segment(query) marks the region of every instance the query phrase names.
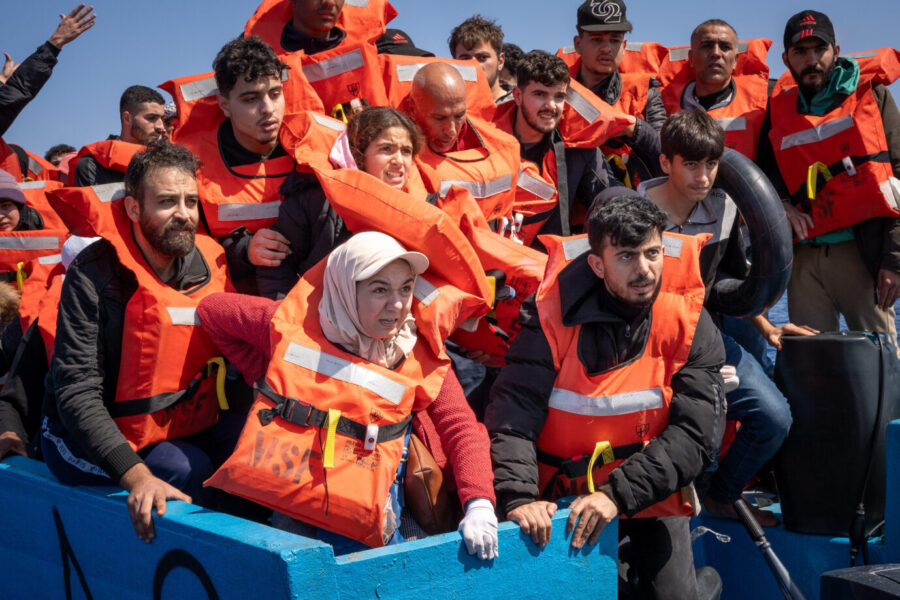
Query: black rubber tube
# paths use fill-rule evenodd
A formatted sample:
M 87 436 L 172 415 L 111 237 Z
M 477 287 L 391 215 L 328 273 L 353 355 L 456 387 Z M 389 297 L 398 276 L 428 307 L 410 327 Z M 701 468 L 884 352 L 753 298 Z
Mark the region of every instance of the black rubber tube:
M 715 186 L 724 189 L 735 202 L 749 230 L 752 264 L 749 274 L 746 279 L 723 277 L 716 282 L 710 291 L 707 306 L 717 312 L 736 317 L 745 317 L 759 315 L 776 303 L 785 291 L 790 275 L 793 256 L 791 230 L 779 196 L 763 172 L 750 159 L 730 149 L 726 149 L 720 160 Z

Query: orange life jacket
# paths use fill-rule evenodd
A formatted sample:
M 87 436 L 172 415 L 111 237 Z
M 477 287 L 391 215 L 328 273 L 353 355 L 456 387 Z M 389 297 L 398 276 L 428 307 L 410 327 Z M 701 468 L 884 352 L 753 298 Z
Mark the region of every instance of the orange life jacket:
M 59 173 L 58 168 L 44 158 L 29 151 L 23 148 L 27 158 L 27 171 L 24 177 L 25 180 L 38 181 L 59 181 Z
M 75 186 L 75 175 L 78 161 L 87 156 L 92 156 L 103 168 L 118 171 L 124 173 L 132 157 L 137 153 L 144 150 L 147 146 L 125 142 L 119 140 L 103 140 L 84 146 L 74 158 L 70 160 L 70 165 L 68 185 Z
M 308 271 L 282 302 L 268 327 L 272 358 L 264 379 L 256 385 L 259 392 L 233 454 L 206 483 L 278 510 L 303 521 L 376 547 L 386 544 L 396 525 L 385 524 L 385 505 L 401 459 L 405 435 L 414 411 L 423 410 L 436 398 L 449 368 L 449 358 L 435 354 L 431 348 L 443 341 L 419 339 L 411 352 L 394 371 L 348 353 L 328 341 L 320 329 L 318 308 L 322 295 L 325 259 Z M 418 335 L 426 338 L 434 328 L 422 324 L 416 315 Z
M 419 69 L 428 64 L 436 62 L 446 63 L 455 67 L 462 77 L 466 86 L 466 109 L 468 115 L 474 115 L 487 121 L 491 120 L 496 109 L 491 90 L 483 70 L 477 62 L 472 60 L 456 60 L 444 58 L 381 54 L 378 57 L 381 62 L 386 92 L 391 106 L 403 110 L 413 83 L 413 79 Z
M 23 175 L 18 156 L 10 146 L 0 137 L 0 169 L 8 172 L 19 182 L 23 181 Z
M 24 182 L 18 186 L 26 198 L 27 207 L 28 205 L 39 213 L 43 221 L 45 229 L 62 230 L 66 228 L 63 222 L 50 205 L 46 195 L 49 192 L 61 188 L 64 184 L 57 180 L 48 181 L 46 180 L 40 180 L 36 181 Z
M 218 381 L 206 377 L 211 369 L 208 365 L 219 352 L 197 321 L 196 308 L 200 299 L 212 293 L 232 290 L 228 282 L 224 250 L 215 240 L 202 233 L 196 233 L 195 244 L 209 268 L 210 279 L 189 291 L 177 291 L 160 280 L 143 256 L 132 235 L 132 222 L 125 213 L 121 191 L 121 183 L 103 186 L 61 189 L 51 193 L 51 202 L 67 223 L 80 222 L 73 228 L 93 236 L 101 236 L 112 244 L 122 265 L 135 275 L 139 287 L 126 305 L 121 355 L 128 358 L 120 365 L 114 405 L 110 407 L 110 413 L 133 449 L 137 450 L 160 441 L 182 438 L 210 427 L 217 422 L 220 405 L 215 389 L 224 385 L 224 360 L 219 368 Z
M 19 307 L 19 315 L 23 334 L 36 319 L 49 363 L 52 358 L 61 288 L 65 270 L 61 262 L 50 265 L 32 265 L 28 278 L 21 292 L 21 299 Z
M 416 314 L 419 331 L 424 327 L 435 327 L 425 336 L 429 340 L 446 340 L 464 321 L 477 319 L 489 310 L 493 297 L 479 258 L 469 241 L 450 216 L 424 200 L 390 187 L 365 172 L 353 169 L 326 170 L 314 169 L 315 173 L 331 206 L 351 232 L 378 231 L 392 236 L 407 249 L 421 252 L 429 257 L 430 267 L 426 273 L 417 278 L 415 296 L 421 302 Z M 435 355 L 441 355 L 442 347 L 433 348 Z
M 794 86 L 773 97 L 770 104 L 772 127 L 769 135 L 779 169 L 795 206 L 812 217 L 813 227 L 808 236 L 813 237 L 854 225 L 875 217 L 900 217 L 900 183 L 894 178 L 882 118 L 872 91 L 872 86 L 877 83 L 888 85 L 900 77 L 900 50 L 881 49 L 858 55 L 860 77 L 856 90 L 835 109 L 822 116 L 798 114 L 797 107 L 799 88 Z
M 768 67 L 765 59 L 772 41 L 767 39 L 751 39 L 739 41 L 736 64 L 732 75 L 736 88 L 735 96 L 729 105 L 709 110 L 708 114 L 717 120 L 725 131 L 725 145 L 755 160 L 761 126 L 765 116 L 768 97 Z M 659 79 L 663 87 L 661 94 L 668 114 L 680 113 L 683 107 L 682 98 L 687 85 L 696 79 L 688 58 L 689 46 L 669 48 L 668 57 L 660 68 Z
M 383 34 L 387 24 L 397 16 L 397 10 L 386 0 L 346 0 L 335 25 L 345 31 L 349 39 L 370 40 Z M 258 35 L 280 54 L 287 52 L 281 46 L 282 32 L 286 24 L 293 19 L 292 0 L 263 0 L 245 26 L 244 36 Z
M 44 229 L 40 230 L 0 232 L 0 279 L 15 284 L 19 291 L 23 290 L 25 282 L 35 270 L 48 270 L 61 261 L 61 252 L 62 246 L 69 234 L 65 229 Z
M 180 124 L 173 134 L 173 142 L 183 145 L 200 158 L 201 165 L 197 173 L 197 182 L 205 219 L 210 234 L 220 239 L 240 227 L 245 227 L 253 234 L 259 229 L 271 226 L 276 219 L 282 199 L 279 189 L 286 177 L 295 170 L 292 156 L 283 156 L 249 165 L 227 166 L 222 158 L 217 131 L 226 118 L 218 106 L 216 84 L 212 72 L 168 81 L 160 86 L 174 96 Z
M 673 394 L 671 379 L 687 361 L 704 300 L 704 289 L 699 264 L 699 253 L 706 238 L 666 233 L 662 238 L 666 250 L 660 291 L 652 307 L 650 331 L 645 349 L 639 357 L 613 371 L 590 377 L 577 354 L 581 326 L 564 326 L 562 319 L 558 276 L 563 268 L 586 248 L 586 237 L 576 238 L 542 237 L 550 252 L 545 277 L 536 297 L 541 324 L 552 352 L 557 375 L 549 401 L 547 418 L 537 442 L 540 487 L 548 498 L 583 494 L 606 482 L 610 472 L 664 430 L 669 421 L 669 407 Z M 693 509 L 680 491 L 634 515 L 638 517 L 689 516 Z
M 491 220 L 512 216 L 512 208 L 515 202 L 516 185 L 520 163 L 520 147 L 516 138 L 502 131 L 490 123 L 469 115 L 468 127 L 472 128 L 481 142 L 481 147 L 439 154 L 426 147 L 415 157 L 416 164 L 432 168 L 440 182 L 440 192 L 443 196 L 453 184 L 467 188 L 476 200 L 486 219 Z

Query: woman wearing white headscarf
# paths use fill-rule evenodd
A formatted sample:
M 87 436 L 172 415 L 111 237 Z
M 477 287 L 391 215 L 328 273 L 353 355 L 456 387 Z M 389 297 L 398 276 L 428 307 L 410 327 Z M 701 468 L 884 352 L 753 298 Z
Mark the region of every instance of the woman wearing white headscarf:
M 395 370 L 411 356 L 417 343 L 427 343 L 418 339 L 416 324 L 411 309 L 416 276 L 428 269 L 428 258 L 417 252 L 408 252 L 390 236 L 375 231 L 355 235 L 329 255 L 322 283 L 322 297 L 317 306 L 318 320 L 304 319 L 306 323 L 318 323 L 325 338 L 339 349 L 387 369 Z M 418 412 L 413 422 L 417 434 L 429 445 L 438 463 L 445 462 L 451 466 L 460 500 L 466 510 L 459 528 L 470 552 L 485 560 L 497 556 L 497 522 L 494 513 L 494 497 L 488 438 L 483 426 L 476 421 L 453 371 L 447 368 L 440 391 L 429 405 L 412 407 Z M 281 302 L 235 294 L 214 294 L 201 301 L 197 312 L 204 327 L 229 360 L 239 368 L 248 382 L 253 383 L 265 374 L 272 356 L 269 325 Z

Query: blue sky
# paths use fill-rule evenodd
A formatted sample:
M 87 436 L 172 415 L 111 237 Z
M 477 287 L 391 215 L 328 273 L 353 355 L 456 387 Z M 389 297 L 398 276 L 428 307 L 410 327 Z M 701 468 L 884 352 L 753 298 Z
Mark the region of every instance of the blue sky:
M 104 0 L 96 3 L 97 25 L 63 50 L 53 75 L 38 97 L 23 112 L 4 137 L 42 155 L 52 144 L 64 142 L 79 147 L 118 132 L 118 100 L 123 88 L 136 83 L 154 86 L 170 78 L 208 71 L 219 47 L 240 33 L 257 4 L 251 0 L 155 0 L 151 2 L 128 0 Z M 820 0 L 815 3 L 775 0 L 747 0 L 743 2 L 632 0 L 628 7 L 628 19 L 635 25 L 630 41 L 655 41 L 668 45 L 686 44 L 693 26 L 708 18 L 722 18 L 734 25 L 740 37 L 767 37 L 775 41 L 768 60 L 773 76 L 783 72 L 780 54 L 784 23 L 790 15 L 805 8 L 814 8 L 830 15 L 835 24 L 838 42 L 845 52 L 896 45 L 897 0 L 866 0 L 854 4 L 841 0 Z M 418 46 L 434 51 L 438 56 L 448 56 L 446 40 L 452 27 L 478 11 L 502 25 L 507 40 L 527 50 L 538 48 L 550 51 L 571 44 L 578 1 L 538 2 L 527 0 L 472 1 L 392 0 L 400 14 L 391 25 L 406 30 Z M 52 34 L 61 12 L 68 13 L 77 3 L 73 0 L 37 0 L 33 2 L 3 2 L 3 18 L 0 24 L 0 51 L 7 51 L 19 62 Z

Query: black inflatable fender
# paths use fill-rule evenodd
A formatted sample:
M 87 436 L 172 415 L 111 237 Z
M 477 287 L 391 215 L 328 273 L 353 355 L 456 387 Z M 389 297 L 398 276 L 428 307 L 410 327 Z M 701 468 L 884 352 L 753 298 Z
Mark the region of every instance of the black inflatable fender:
M 720 160 L 715 186 L 724 189 L 734 201 L 748 227 L 750 239 L 752 265 L 748 277 L 742 280 L 725 276 L 716 281 L 709 293 L 707 305 L 710 309 L 730 316 L 741 317 L 755 316 L 762 313 L 776 303 L 784 293 L 790 276 L 793 256 L 791 229 L 778 194 L 766 176 L 753 161 L 739 153 L 726 148 Z

